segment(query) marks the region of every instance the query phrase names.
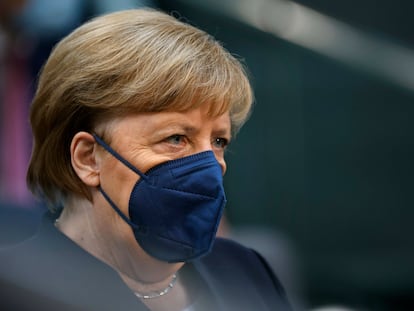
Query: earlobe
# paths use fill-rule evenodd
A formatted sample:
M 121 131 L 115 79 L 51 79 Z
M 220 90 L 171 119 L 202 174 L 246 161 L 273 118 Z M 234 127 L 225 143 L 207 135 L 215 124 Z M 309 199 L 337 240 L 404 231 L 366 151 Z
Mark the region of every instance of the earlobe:
M 100 182 L 99 173 L 99 167 L 97 159 L 96 149 L 96 145 L 94 137 L 90 133 L 84 132 L 78 132 L 73 138 L 71 144 L 70 150 L 71 154 L 71 163 L 74 170 L 80 179 L 88 186 L 94 187 L 99 186 Z

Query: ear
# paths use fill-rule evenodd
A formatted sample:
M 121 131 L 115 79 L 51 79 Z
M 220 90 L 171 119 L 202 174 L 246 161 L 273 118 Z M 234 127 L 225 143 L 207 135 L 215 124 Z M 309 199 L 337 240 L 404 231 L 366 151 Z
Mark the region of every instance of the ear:
M 98 163 L 97 158 L 97 154 L 96 149 L 97 145 L 93 136 L 86 132 L 78 132 L 73 138 L 71 144 L 70 150 L 71 154 L 71 163 L 74 170 L 80 179 L 88 186 L 94 187 L 99 186 L 100 182 L 99 173 L 100 172 Z

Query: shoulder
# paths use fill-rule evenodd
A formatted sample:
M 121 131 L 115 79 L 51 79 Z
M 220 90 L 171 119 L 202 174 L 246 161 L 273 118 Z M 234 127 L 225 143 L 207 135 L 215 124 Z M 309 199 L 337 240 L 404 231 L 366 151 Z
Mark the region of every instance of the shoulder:
M 205 259 L 216 261 L 214 260 L 220 261 L 224 260 L 230 262 L 235 265 L 239 265 L 242 266 L 254 264 L 265 269 L 267 272 L 271 272 L 271 270 L 265 259 L 255 250 L 230 239 L 222 238 L 217 238 L 213 247 L 211 254 Z
M 34 235 L 38 226 L 43 213 L 46 210 L 40 206 L 21 206 L 6 204 L 0 202 L 0 226 L 1 230 L 0 239 L 0 248 L 5 248 L 8 246 L 19 243 L 19 242 L 27 239 Z
M 66 250 L 65 241 L 55 229 L 52 221 L 49 216 L 44 215 L 42 220 L 38 219 L 37 224 L 32 226 L 37 228 L 33 233 L 20 239 L 12 238 L 8 239 L 4 244 L 0 246 L 0 279 L 5 280 L 19 284 L 25 284 L 29 282 L 34 282 L 39 279 L 45 279 L 48 271 L 58 270 L 58 263 L 65 255 Z M 16 227 L 21 227 L 20 223 L 15 223 Z
M 270 280 L 276 286 L 281 288 L 280 283 L 278 279 L 263 256 L 254 249 L 246 247 L 235 241 L 223 238 L 217 238 L 213 248 L 211 254 L 204 259 L 206 262 L 210 263 L 216 267 L 218 266 L 225 265 L 229 270 L 229 266 L 231 266 L 231 270 L 238 271 L 238 270 L 246 272 L 251 271 L 250 273 L 256 275 L 256 277 Z
M 114 270 L 85 251 L 54 227 L 54 217 L 48 213 L 44 217 L 35 235 L 16 244 L 5 247 L 0 247 L 0 310 L 97 310 L 101 311 L 122 309 L 127 310 L 133 309 L 142 310 L 138 304 L 136 298 L 125 285 Z M 25 300 L 18 298 L 24 296 Z
M 200 269 L 210 281 L 215 289 L 221 288 L 220 292 L 225 292 L 227 297 L 242 297 L 247 292 L 251 293 L 249 299 L 243 302 L 248 305 L 254 301 L 260 304 L 271 306 L 280 306 L 280 310 L 291 310 L 286 297 L 285 291 L 279 280 L 265 260 L 259 253 L 236 242 L 228 239 L 217 238 L 210 254 L 200 259 Z M 242 301 L 242 298 L 236 298 Z
M 233 240 L 225 238 L 217 238 L 215 241 L 212 251 L 214 253 L 218 252 L 222 254 L 224 253 L 225 254 L 230 256 L 235 255 L 241 255 L 245 256 L 250 254 L 251 256 L 251 253 L 256 253 L 255 251 Z

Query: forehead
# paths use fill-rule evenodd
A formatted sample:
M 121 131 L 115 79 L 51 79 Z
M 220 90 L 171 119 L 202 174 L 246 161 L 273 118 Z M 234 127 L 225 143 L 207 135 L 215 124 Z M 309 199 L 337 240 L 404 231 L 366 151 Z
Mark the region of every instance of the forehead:
M 124 135 L 141 133 L 143 136 L 152 134 L 152 132 L 166 128 L 188 130 L 200 130 L 204 128 L 210 128 L 212 131 L 224 133 L 230 136 L 231 132 L 231 128 L 230 115 L 228 111 L 225 112 L 220 115 L 211 115 L 207 107 L 200 107 L 187 111 L 181 112 L 169 111 L 131 114 L 121 117 L 115 118 L 108 122 L 104 122 L 98 127 L 97 132 L 100 133 L 103 131 L 110 136 L 120 134 Z

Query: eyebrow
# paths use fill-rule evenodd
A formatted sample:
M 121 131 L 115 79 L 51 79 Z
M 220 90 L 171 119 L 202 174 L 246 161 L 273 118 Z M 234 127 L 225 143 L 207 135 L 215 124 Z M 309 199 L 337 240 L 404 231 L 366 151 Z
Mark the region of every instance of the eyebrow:
M 193 133 L 198 131 L 197 127 L 191 126 L 182 122 L 173 122 L 171 123 L 167 123 L 161 128 L 161 132 L 163 130 L 176 130 L 178 129 L 183 131 L 187 133 Z
M 222 128 L 220 128 L 216 130 L 213 129 L 212 132 L 214 135 L 219 136 L 229 136 L 227 137 L 231 138 L 231 133 L 230 129 Z M 196 127 L 181 124 L 177 124 L 179 127 L 187 133 L 193 133 L 199 131 Z M 201 125 L 200 129 L 200 131 L 202 127 Z
M 166 121 L 158 132 L 160 132 L 172 130 L 181 130 L 189 134 L 193 134 L 197 132 L 202 130 L 202 124 L 199 129 L 198 126 L 194 126 L 190 125 L 187 121 L 179 120 L 174 120 L 172 121 Z M 232 137 L 231 129 L 226 127 L 220 127 L 215 130 L 213 129 L 212 133 L 216 136 L 225 136 L 229 139 L 233 138 Z
M 213 130 L 213 134 L 217 136 L 225 136 L 230 140 L 232 139 L 231 130 L 226 129 L 222 128 L 224 129 Z

